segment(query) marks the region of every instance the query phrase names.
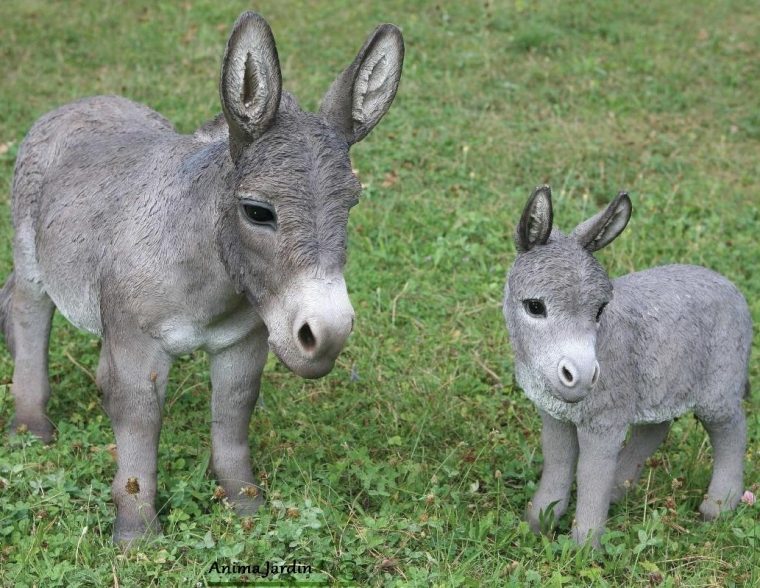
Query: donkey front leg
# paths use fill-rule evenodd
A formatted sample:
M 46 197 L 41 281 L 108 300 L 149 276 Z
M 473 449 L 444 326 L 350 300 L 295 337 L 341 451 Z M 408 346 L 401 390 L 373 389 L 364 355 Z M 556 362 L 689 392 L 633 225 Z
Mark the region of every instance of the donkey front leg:
M 117 510 L 113 534 L 114 542 L 127 544 L 148 534 L 160 532 L 155 505 L 157 468 L 157 453 L 163 404 L 171 358 L 162 350 L 154 339 L 143 334 L 128 336 L 113 337 L 105 330 L 97 376 L 98 384 L 103 391 L 105 408 L 111 420 L 117 444 L 117 472 L 112 485 L 112 494 Z
M 261 377 L 268 351 L 267 334 L 263 329 L 254 332 L 242 342 L 211 355 L 212 407 L 212 467 L 218 482 L 224 489 L 230 502 L 239 514 L 253 514 L 264 501 L 252 475 L 248 435 L 250 418 L 258 397 Z
M 567 511 L 570 492 L 575 473 L 575 468 L 578 457 L 578 439 L 575 425 L 569 422 L 561 422 L 541 410 L 542 424 L 542 448 L 544 464 L 539 487 L 526 509 L 526 520 L 536 534 L 550 529 L 543 528 L 541 523 L 545 516 L 551 525 Z
M 625 434 L 625 428 L 615 431 L 592 432 L 578 428 L 579 455 L 577 471 L 577 507 L 571 535 L 577 544 L 582 544 L 589 540 L 594 548 L 600 547 L 600 538 L 603 532 L 607 517 L 618 457 Z

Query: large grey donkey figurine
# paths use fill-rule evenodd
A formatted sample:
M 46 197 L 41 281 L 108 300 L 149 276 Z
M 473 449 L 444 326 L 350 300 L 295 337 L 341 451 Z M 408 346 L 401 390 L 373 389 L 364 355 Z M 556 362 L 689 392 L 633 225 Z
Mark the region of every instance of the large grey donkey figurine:
M 112 487 L 117 510 L 113 539 L 124 543 L 158 529 L 155 510 L 157 450 L 167 377 L 173 358 L 200 348 L 210 355 L 212 469 L 238 512 L 252 513 L 263 500 L 257 492 L 250 464 L 248 430 L 268 349 L 300 377 L 315 378 L 328 374 L 352 329 L 354 316 L 342 273 L 346 258 L 346 235 L 349 210 L 357 202 L 361 187 L 350 166 L 349 147 L 366 136 L 389 109 L 400 80 L 404 51 L 401 33 L 394 25 L 380 25 L 369 37 L 355 59 L 330 87 L 317 114 L 302 111 L 293 96 L 281 90 L 281 72 L 272 32 L 263 17 L 249 11 L 238 18 L 229 38 L 221 67 L 220 95 L 223 113 L 191 135 L 179 135 L 168 121 L 151 109 L 119 97 L 93 97 L 61 107 L 37 121 L 20 147 L 13 184 L 14 269 L 1 293 L 3 327 L 14 361 L 15 428 L 24 427 L 47 442 L 54 432 L 45 410 L 50 391 L 46 361 L 51 321 L 55 307 L 75 326 L 103 337 L 97 379 L 116 438 L 119 465 Z
M 538 408 L 542 418 L 543 474 L 525 516 L 535 532 L 567 511 L 571 484 L 577 474 L 577 506 L 572 536 L 579 544 L 589 540 L 598 548 L 610 504 L 622 498 L 627 488 L 638 480 L 644 462 L 664 440 L 673 419 L 692 409 L 708 431 L 714 454 L 714 469 L 708 492 L 699 509 L 707 520 L 735 507 L 742 494 L 746 426 L 741 397 L 749 390 L 748 365 L 752 336 L 751 316 L 745 300 L 735 286 L 722 276 L 701 266 L 669 265 L 629 274 L 611 281 L 592 253 L 610 243 L 623 231 L 631 215 L 630 197 L 622 192 L 603 211 L 577 226 L 569 236 L 552 228 L 553 217 L 550 187 L 542 185 L 532 193 L 516 229 L 517 256 L 507 278 L 503 308 L 514 352 L 517 383 Z M 633 425 L 631 439 L 623 446 L 629 425 Z

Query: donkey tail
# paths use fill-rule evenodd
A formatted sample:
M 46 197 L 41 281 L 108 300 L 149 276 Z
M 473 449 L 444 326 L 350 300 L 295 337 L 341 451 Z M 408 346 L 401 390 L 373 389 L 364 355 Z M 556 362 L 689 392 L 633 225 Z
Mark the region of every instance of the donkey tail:
M 5 284 L 0 291 L 0 328 L 5 337 L 6 344 L 11 354 L 14 355 L 14 345 L 12 332 L 11 307 L 12 294 L 14 289 L 15 279 L 15 275 L 12 271 Z

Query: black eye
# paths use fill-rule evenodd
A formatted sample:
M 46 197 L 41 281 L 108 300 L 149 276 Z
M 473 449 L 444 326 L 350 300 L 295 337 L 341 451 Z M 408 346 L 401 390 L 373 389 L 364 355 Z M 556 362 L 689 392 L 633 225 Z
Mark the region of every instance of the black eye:
M 246 218 L 254 224 L 263 225 L 273 225 L 275 222 L 275 215 L 273 210 L 268 206 L 262 204 L 249 202 L 242 202 L 241 206 Z
M 538 299 L 527 299 L 523 301 L 524 307 L 529 315 L 533 317 L 546 317 L 547 313 L 546 308 L 544 302 Z
M 600 322 L 603 312 L 605 309 L 607 305 L 607 303 L 603 303 L 599 308 L 596 317 L 596 323 Z

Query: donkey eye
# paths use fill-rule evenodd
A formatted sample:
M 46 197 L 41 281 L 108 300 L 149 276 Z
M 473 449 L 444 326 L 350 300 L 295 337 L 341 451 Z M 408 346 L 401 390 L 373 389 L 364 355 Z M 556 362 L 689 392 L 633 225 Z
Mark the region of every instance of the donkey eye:
M 261 203 L 257 203 L 242 201 L 241 206 L 244 214 L 247 220 L 254 224 L 261 225 L 267 225 L 272 226 L 275 222 L 275 213 L 270 207 Z
M 538 318 L 543 318 L 547 316 L 546 308 L 544 302 L 539 299 L 527 299 L 522 302 L 526 311 L 530 316 Z
M 600 322 L 603 312 L 605 309 L 607 305 L 607 303 L 603 303 L 599 308 L 596 317 L 596 323 Z

